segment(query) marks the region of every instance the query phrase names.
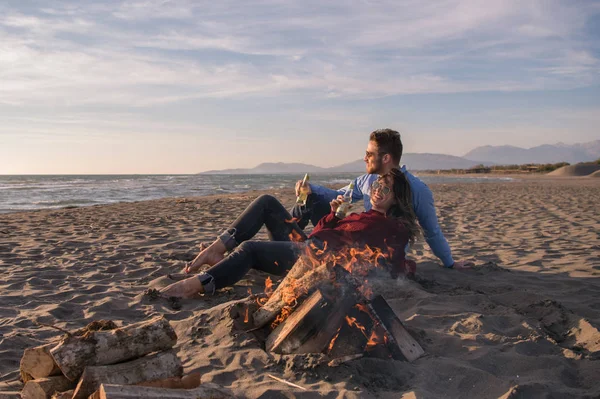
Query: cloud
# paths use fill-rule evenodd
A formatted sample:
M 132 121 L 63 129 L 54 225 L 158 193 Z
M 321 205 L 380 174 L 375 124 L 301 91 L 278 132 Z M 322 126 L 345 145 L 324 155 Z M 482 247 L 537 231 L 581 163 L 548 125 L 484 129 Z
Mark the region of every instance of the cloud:
M 0 19 L 0 104 L 12 106 L 34 104 L 71 107 L 84 104 L 146 106 L 209 98 L 239 98 L 293 94 L 317 98 L 363 99 L 415 93 L 440 93 L 565 89 L 599 84 L 596 38 L 587 36 L 585 26 L 600 10 L 593 2 L 543 1 L 522 2 L 514 0 L 495 2 L 476 0 L 330 2 L 265 0 L 251 3 L 232 1 L 213 2 L 146 0 L 100 3 L 54 3 L 52 8 L 40 1 L 39 7 L 3 6 Z

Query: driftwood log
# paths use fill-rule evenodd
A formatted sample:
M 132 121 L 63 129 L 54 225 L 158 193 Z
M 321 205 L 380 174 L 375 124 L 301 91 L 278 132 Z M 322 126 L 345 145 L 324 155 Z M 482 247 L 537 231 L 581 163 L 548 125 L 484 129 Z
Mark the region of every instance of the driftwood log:
M 200 386 L 201 382 L 201 374 L 197 372 L 181 377 L 172 377 L 164 379 L 143 382 L 136 385 L 143 386 L 160 388 L 179 389 L 192 389 Z
M 313 269 L 311 265 L 306 261 L 300 258 L 270 297 L 266 303 L 253 314 L 253 325 L 257 328 L 262 327 L 271 322 L 286 305 L 285 296 L 294 293 L 300 298 L 302 293 L 306 294 L 310 293 L 321 284 L 328 282 L 330 274 L 327 265 L 320 265 Z
M 164 379 L 172 377 L 181 377 L 183 373 L 183 368 L 180 360 L 177 356 L 174 351 L 168 351 L 146 356 L 132 361 L 112 365 L 100 366 L 90 366 L 86 368 L 75 390 L 73 399 L 85 399 L 99 388 L 101 384 L 133 385 L 148 381 L 152 381 Z
M 56 345 L 54 344 L 48 344 L 40 346 L 25 349 L 20 364 L 20 370 L 24 383 L 32 379 L 42 378 L 61 374 L 61 372 L 50 353 L 50 349 Z
M 233 398 L 234 396 L 230 391 L 215 384 L 207 383 L 196 388 L 188 390 L 184 389 L 173 389 L 149 387 L 102 384 L 99 390 L 92 395 L 89 399 L 218 399 Z
M 59 392 L 55 393 L 52 397 L 52 399 L 71 399 L 73 395 L 74 391 L 75 390 L 68 390 L 70 391 Z
M 104 365 L 113 364 L 137 358 L 149 353 L 169 349 L 175 345 L 177 337 L 175 332 L 167 320 L 162 317 L 158 317 L 147 321 L 130 325 L 125 327 L 99 331 L 90 331 L 82 336 L 70 335 L 65 338 L 49 352 L 62 372 L 66 377 L 73 381 L 77 380 L 87 366 Z
M 46 399 L 51 397 L 54 393 L 59 392 L 66 391 L 74 387 L 75 383 L 61 375 L 62 376 L 53 376 L 45 378 L 28 381 L 23 388 L 21 395 L 23 399 Z

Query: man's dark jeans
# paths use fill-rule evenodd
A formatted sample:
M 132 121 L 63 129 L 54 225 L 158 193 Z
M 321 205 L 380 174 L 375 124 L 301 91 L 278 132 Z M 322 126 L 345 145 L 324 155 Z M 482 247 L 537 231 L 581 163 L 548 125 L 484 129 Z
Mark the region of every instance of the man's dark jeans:
M 206 271 L 206 273 L 213 277 L 217 289 L 232 285 L 239 281 L 252 268 L 276 275 L 285 275 L 295 263 L 305 245 L 306 236 L 302 230 L 282 204 L 275 198 L 269 195 L 262 195 L 252 202 L 230 227 L 225 235 L 221 237 L 227 249 L 233 251 L 223 260 Z M 270 241 L 257 241 L 251 240 L 263 226 L 267 228 Z M 292 242 L 292 238 L 302 240 Z
M 307 199 L 307 202 L 305 206 L 301 206 L 297 204 L 292 208 L 292 214 L 301 229 L 304 230 L 310 220 L 313 226 L 317 226 L 318 221 L 331 212 L 331 207 L 329 203 L 313 194 L 310 194 Z

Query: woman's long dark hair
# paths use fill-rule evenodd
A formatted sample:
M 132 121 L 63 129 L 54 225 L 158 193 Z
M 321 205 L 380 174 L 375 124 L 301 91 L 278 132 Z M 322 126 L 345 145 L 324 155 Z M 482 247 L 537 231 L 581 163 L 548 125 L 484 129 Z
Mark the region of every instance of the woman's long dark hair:
M 388 173 L 379 177 L 393 184 L 393 193 L 395 200 L 395 202 L 388 211 L 387 215 L 398 219 L 408 230 L 410 243 L 414 242 L 416 238 L 420 236 L 421 231 L 416 218 L 413 207 L 412 192 L 410 185 L 405 175 L 400 169 L 394 168 Z

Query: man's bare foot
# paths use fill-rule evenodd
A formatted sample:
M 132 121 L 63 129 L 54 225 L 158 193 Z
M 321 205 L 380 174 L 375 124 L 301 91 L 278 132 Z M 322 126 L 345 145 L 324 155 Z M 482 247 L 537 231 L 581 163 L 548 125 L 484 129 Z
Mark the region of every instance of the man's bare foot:
M 198 278 L 195 276 L 177 282 L 170 285 L 166 287 L 160 291 L 161 296 L 168 298 L 170 297 L 185 298 L 192 298 L 204 292 L 204 288 L 202 284 Z
M 204 242 L 200 246 L 201 251 L 193 261 L 186 265 L 184 272 L 190 274 L 198 271 L 202 265 L 207 264 L 213 266 L 225 258 L 224 254 L 226 251 L 224 244 L 220 240 L 216 240 L 208 247 Z

